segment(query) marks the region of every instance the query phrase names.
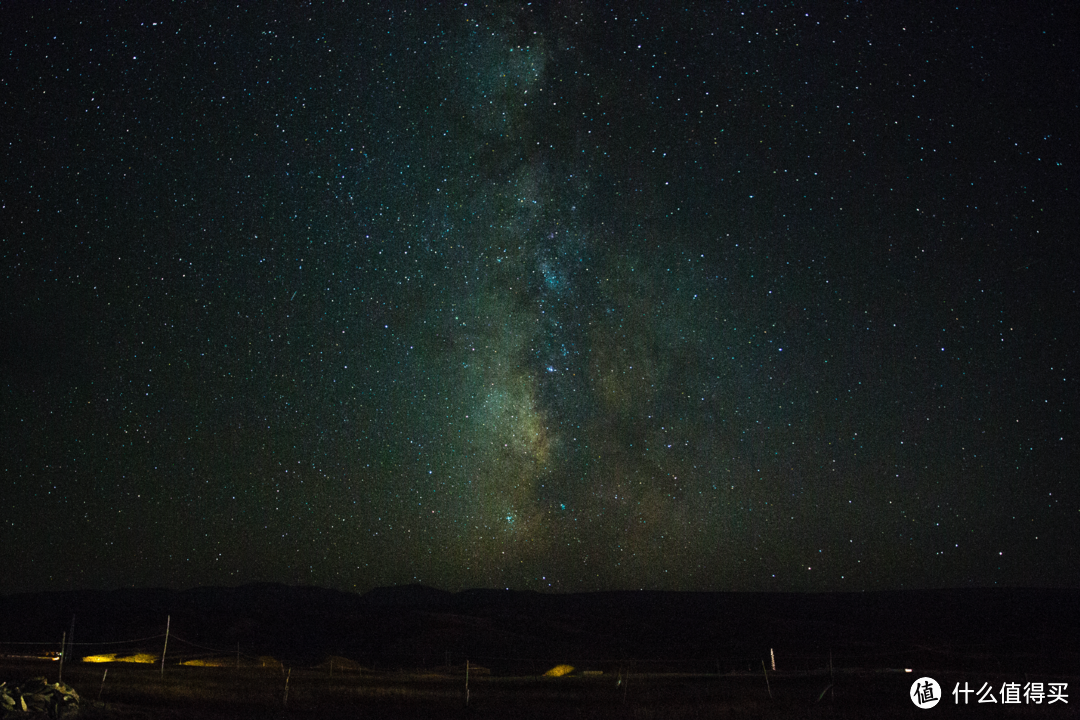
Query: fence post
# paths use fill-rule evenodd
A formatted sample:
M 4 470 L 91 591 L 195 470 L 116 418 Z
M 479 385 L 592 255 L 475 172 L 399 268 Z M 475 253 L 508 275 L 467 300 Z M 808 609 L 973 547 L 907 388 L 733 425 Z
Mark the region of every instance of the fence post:
M 169 631 L 171 622 L 171 616 L 167 616 L 167 624 L 162 656 L 161 663 L 161 669 L 160 674 L 163 679 L 163 672 L 168 639 L 169 635 Z
M 73 654 L 74 650 L 73 647 L 74 641 L 75 615 L 73 614 L 69 630 L 67 636 L 67 642 L 65 652 L 65 654 Z
M 833 662 L 831 649 L 830 648 L 829 657 L 830 681 L 830 698 L 834 700 L 834 694 L 835 678 Z
M 62 636 L 61 648 L 60 652 L 58 680 L 60 682 L 62 682 L 62 675 L 64 660 L 66 641 L 67 634 L 65 631 Z

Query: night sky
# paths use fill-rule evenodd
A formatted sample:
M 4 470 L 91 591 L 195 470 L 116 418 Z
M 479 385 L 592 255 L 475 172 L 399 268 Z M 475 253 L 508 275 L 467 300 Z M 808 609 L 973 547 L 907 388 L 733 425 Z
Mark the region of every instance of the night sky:
M 2 2 L 0 10 L 0 592 L 287 582 L 359 591 L 400 583 L 568 592 L 613 589 L 830 591 L 983 586 L 1080 585 L 1080 503 L 1076 459 L 1080 341 L 1078 26 L 1066 3 L 549 2 L 203 3 Z

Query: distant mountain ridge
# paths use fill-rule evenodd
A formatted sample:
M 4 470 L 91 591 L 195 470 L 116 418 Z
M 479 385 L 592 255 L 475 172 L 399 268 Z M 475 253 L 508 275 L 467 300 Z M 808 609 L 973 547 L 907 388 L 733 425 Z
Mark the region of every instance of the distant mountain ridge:
M 454 593 L 419 584 L 410 585 L 381 587 L 375 588 L 360 596 L 363 602 L 370 605 L 406 607 L 429 607 L 446 605 L 450 604 Z

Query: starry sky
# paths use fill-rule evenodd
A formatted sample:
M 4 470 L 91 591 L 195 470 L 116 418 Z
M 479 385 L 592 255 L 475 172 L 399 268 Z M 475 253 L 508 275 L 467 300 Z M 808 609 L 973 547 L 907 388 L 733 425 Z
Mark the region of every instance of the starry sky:
M 358 591 L 401 583 L 564 592 L 615 589 L 828 591 L 985 586 L 1075 586 L 1080 578 L 1080 490 L 1076 484 L 1078 321 L 1077 26 L 1064 3 L 599 2 L 49 2 L 0 4 L 0 537 L 3 592 L 284 581 Z

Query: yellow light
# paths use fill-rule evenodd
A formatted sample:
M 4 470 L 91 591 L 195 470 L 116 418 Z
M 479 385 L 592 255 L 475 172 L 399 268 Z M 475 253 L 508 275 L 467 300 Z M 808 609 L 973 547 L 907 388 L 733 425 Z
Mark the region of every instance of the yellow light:
M 82 662 L 97 663 L 108 663 L 112 662 L 123 663 L 151 664 L 157 662 L 160 657 L 147 653 L 138 653 L 134 655 L 119 657 L 115 654 L 105 654 L 82 657 Z
M 543 674 L 546 677 L 561 677 L 574 672 L 575 667 L 565 664 L 561 664 L 552 668 Z
M 102 654 L 100 655 L 95 655 L 83 657 L 81 661 L 89 663 L 97 663 L 114 662 L 117 654 Z
M 231 659 L 195 659 L 182 662 L 181 665 L 203 667 L 231 667 L 235 665 L 235 661 Z

